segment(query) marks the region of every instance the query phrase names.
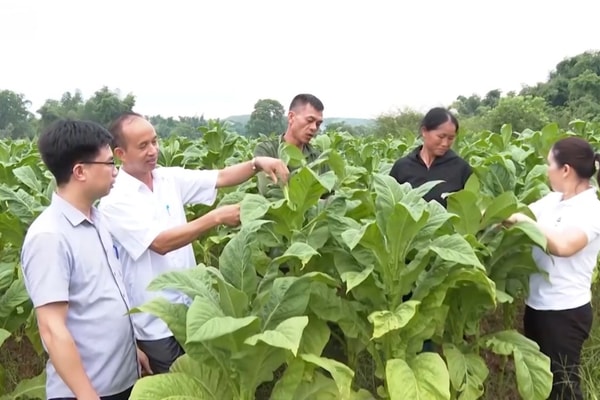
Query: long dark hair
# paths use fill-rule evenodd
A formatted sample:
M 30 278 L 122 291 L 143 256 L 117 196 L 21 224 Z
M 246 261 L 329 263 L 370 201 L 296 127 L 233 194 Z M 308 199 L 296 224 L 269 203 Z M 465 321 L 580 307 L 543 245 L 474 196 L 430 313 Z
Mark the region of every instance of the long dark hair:
M 572 136 L 560 140 L 555 143 L 552 148 L 552 154 L 556 162 L 560 166 L 569 165 L 581 179 L 590 179 L 597 171 L 596 162 L 600 162 L 600 154 L 595 152 L 591 145 L 585 140 L 581 138 Z M 600 171 L 599 169 L 596 178 L 600 183 Z

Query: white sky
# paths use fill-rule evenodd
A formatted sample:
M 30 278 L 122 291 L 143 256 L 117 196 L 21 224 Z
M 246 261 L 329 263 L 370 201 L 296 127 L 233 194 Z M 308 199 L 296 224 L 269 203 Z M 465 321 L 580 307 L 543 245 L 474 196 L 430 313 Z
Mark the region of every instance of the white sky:
M 325 103 L 325 117 L 375 117 L 380 113 L 407 106 L 422 110 L 432 106 L 447 105 L 459 95 L 484 94 L 490 89 L 519 90 L 523 84 L 533 84 L 544 79 L 560 60 L 587 50 L 600 49 L 599 0 L 487 0 L 374 0 L 370 1 L 338 0 L 206 0 L 202 1 L 164 0 L 160 1 L 114 0 L 0 0 L 0 88 L 22 93 L 33 102 L 33 112 L 48 98 L 59 98 L 66 91 L 81 89 L 86 99 L 104 85 L 136 96 L 136 111 L 146 114 L 179 115 L 204 115 L 208 118 L 250 113 L 258 98 L 275 98 L 286 108 L 293 96 L 300 92 L 314 93 Z

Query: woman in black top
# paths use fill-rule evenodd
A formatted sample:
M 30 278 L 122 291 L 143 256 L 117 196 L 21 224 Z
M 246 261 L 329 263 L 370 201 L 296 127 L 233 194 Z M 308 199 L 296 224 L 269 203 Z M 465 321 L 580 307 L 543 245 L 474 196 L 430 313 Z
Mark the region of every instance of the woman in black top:
M 472 172 L 470 165 L 456 154 L 451 148 L 457 134 L 459 124 L 455 116 L 443 108 L 432 108 L 424 117 L 421 123 L 420 130 L 423 140 L 423 144 L 404 157 L 395 162 L 389 174 L 401 184 L 408 182 L 414 188 L 430 181 L 441 180 L 446 181 L 437 185 L 423 197 L 426 201 L 437 200 L 444 208 L 448 207 L 444 194 L 459 191 L 463 189 Z M 425 340 L 422 351 L 435 351 L 434 344 L 429 340 Z M 412 292 L 403 296 L 403 302 L 411 298 Z
M 456 154 L 451 148 L 457 134 L 459 124 L 455 116 L 443 108 L 433 108 L 426 114 L 421 123 L 420 130 L 423 140 L 423 144 L 404 157 L 397 160 L 390 171 L 390 175 L 396 179 L 400 184 L 407 182 L 414 188 L 430 181 L 441 180 L 446 181 L 436 186 L 424 196 L 425 201 L 436 200 L 446 208 L 447 204 L 443 194 L 462 190 L 471 174 L 472 170 L 468 163 Z

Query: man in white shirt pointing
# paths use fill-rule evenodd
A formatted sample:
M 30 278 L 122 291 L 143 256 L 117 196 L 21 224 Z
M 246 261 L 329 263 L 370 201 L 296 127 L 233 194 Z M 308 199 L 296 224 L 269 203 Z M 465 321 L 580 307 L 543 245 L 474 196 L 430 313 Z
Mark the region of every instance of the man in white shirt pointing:
M 289 174 L 288 168 L 281 160 L 268 157 L 260 157 L 219 170 L 192 170 L 179 167 L 157 167 L 159 150 L 157 134 L 152 124 L 139 114 L 130 112 L 116 119 L 109 128 L 114 140 L 114 153 L 122 162 L 112 191 L 102 199 L 98 207 L 108 223 L 108 227 L 115 240 L 123 268 L 124 280 L 133 307 L 139 306 L 160 295 L 172 302 L 182 303 L 190 301 L 182 293 L 171 291 L 153 292 L 146 290 L 151 281 L 164 272 L 185 268 L 192 268 L 197 265 L 191 243 L 209 230 L 219 225 L 237 226 L 240 222 L 239 205 L 230 205 L 219 207 L 193 221 L 187 222 L 184 206 L 192 204 L 212 205 L 216 198 L 218 188 L 238 185 L 250 179 L 259 171 L 263 171 L 276 182 L 278 178 L 285 182 Z M 183 350 L 163 321 L 147 313 L 132 314 L 138 335 L 138 347 L 147 354 L 153 373 L 167 372 L 174 361 L 183 354 Z

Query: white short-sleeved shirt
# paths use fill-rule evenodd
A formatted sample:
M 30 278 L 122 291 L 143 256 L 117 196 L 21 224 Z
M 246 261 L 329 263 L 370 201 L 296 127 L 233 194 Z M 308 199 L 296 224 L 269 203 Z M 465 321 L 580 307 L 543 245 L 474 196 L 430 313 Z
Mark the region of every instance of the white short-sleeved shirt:
M 533 256 L 539 268 L 548 273 L 547 277 L 540 273 L 532 274 L 529 281 L 530 291 L 526 304 L 537 310 L 564 310 L 580 307 L 591 301 L 591 282 L 600 249 L 600 204 L 593 187 L 567 200 L 562 200 L 562 193 L 552 192 L 529 206 L 540 225 L 558 229 L 575 227 L 580 229 L 587 235 L 588 243 L 583 249 L 569 257 L 560 257 L 547 254 L 537 247 L 533 248 Z
M 187 223 L 184 206 L 190 204 L 201 204 L 212 205 L 216 199 L 218 170 L 190 170 L 179 167 L 158 167 L 153 172 L 153 192 L 139 180 L 120 169 L 111 193 L 101 199 L 98 209 L 104 215 L 109 229 L 115 240 L 122 266 L 127 291 L 133 307 L 139 306 L 158 296 L 162 296 L 171 302 L 190 304 L 191 300 L 182 293 L 168 290 L 158 292 L 146 290 L 151 281 L 163 273 L 178 269 L 191 268 L 197 266 L 192 243 L 163 255 L 150 250 L 149 246 L 161 232 Z M 172 336 L 172 333 L 164 322 L 155 316 L 145 313 L 132 314 L 139 340 L 156 340 Z

